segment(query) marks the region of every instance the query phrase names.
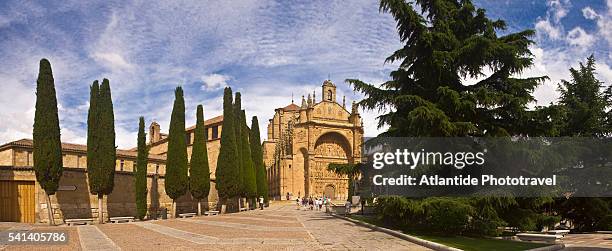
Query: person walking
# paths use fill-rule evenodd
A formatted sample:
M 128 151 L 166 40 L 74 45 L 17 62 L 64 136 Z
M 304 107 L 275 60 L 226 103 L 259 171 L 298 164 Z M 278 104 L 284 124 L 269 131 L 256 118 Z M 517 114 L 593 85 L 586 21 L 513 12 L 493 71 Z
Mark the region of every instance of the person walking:
M 263 210 L 264 208 L 264 197 L 262 196 L 260 196 L 259 201 L 260 206 L 260 210 Z
M 349 201 L 348 200 L 345 204 L 345 215 L 348 215 L 346 216 L 350 215 L 351 206 L 351 202 Z

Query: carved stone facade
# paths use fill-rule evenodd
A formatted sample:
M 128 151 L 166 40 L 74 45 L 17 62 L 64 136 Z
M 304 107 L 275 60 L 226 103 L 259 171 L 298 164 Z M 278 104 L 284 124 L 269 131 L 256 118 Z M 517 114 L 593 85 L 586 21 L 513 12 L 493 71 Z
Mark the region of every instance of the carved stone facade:
M 302 97 L 301 107 L 293 103 L 285 107 L 275 109 L 275 116 L 269 121 L 267 139 L 263 142 L 264 160 L 267 171 L 269 186 L 269 191 L 271 198 L 284 200 L 288 197 L 292 199 L 305 196 L 320 197 L 324 196 L 334 199 L 346 199 L 348 195 L 348 178 L 327 171 L 327 166 L 331 163 L 357 163 L 361 161 L 361 146 L 363 142 L 363 127 L 360 115 L 354 104 L 350 112 L 346 109 L 344 97 L 341 105 L 336 100 L 336 87 L 331 81 L 325 80 L 322 86 L 322 100 L 317 103 L 315 93 L 306 98 Z

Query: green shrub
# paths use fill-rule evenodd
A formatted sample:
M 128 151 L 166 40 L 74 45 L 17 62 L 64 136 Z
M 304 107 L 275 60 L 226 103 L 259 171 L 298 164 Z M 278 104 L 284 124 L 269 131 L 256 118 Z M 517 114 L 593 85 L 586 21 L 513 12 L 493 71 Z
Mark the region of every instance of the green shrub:
M 456 235 L 465 232 L 468 228 L 470 216 L 474 211 L 474 208 L 465 200 L 458 198 L 445 198 L 429 198 L 422 201 L 422 207 L 424 211 L 425 218 L 425 222 L 431 231 L 445 235 Z
M 518 208 L 513 208 L 507 211 L 504 218 L 510 226 L 518 228 L 519 231 L 530 231 L 537 230 L 537 221 L 538 215 L 530 209 Z
M 611 231 L 612 229 L 612 214 L 607 214 L 609 215 L 605 216 L 598 222 L 597 227 L 598 230 L 609 231 Z
M 375 211 L 377 212 L 379 219 L 387 224 L 402 228 L 405 227 L 418 227 L 423 217 L 423 209 L 418 201 L 413 200 L 398 196 L 386 196 L 377 198 L 375 205 Z
M 548 215 L 538 214 L 536 218 L 536 230 L 540 230 L 544 228 L 544 227 L 548 227 L 550 229 L 554 228 L 554 227 L 556 223 L 560 222 L 561 218 L 560 216 L 554 216 Z
M 496 236 L 500 235 L 503 231 L 498 228 L 506 226 L 506 222 L 501 219 L 498 215 L 496 210 L 489 204 L 479 209 L 475 209 L 475 212 L 472 216 L 470 224 L 470 232 L 477 235 L 482 236 Z

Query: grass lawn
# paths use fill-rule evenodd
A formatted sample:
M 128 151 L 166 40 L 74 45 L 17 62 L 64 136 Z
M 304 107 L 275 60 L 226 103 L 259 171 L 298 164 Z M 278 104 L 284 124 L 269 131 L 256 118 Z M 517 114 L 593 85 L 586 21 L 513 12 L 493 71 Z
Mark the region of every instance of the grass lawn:
M 449 246 L 469 251 L 492 250 L 507 251 L 520 250 L 524 250 L 547 246 L 547 244 L 533 243 L 521 242 L 506 240 L 500 240 L 494 239 L 459 236 L 450 237 L 433 235 L 424 233 L 414 233 L 403 231 L 407 234 L 427 240 Z M 351 218 L 380 226 L 390 228 L 385 226 L 380 222 L 372 218 L 356 215 L 352 215 Z

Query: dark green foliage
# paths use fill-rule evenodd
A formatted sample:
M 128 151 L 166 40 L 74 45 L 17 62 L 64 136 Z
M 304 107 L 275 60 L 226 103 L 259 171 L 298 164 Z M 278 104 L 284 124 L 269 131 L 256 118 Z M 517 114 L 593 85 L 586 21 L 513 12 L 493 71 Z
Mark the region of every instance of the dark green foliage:
M 413 200 L 398 196 L 384 196 L 382 197 L 378 197 L 375 206 L 375 210 L 380 220 L 389 225 L 401 228 L 406 227 L 411 227 L 415 228 L 421 224 L 423 214 L 424 214 L 423 208 L 419 201 Z
M 443 235 L 454 235 L 461 234 L 469 228 L 469 220 L 474 213 L 474 210 L 472 206 L 464 200 L 438 197 L 434 197 L 432 198 L 428 198 L 422 201 L 422 205 L 424 213 L 424 220 L 430 230 Z
M 105 195 L 112 193 L 114 185 L 114 177 L 116 162 L 115 129 L 114 131 L 114 116 L 110 85 L 108 79 L 103 79 L 103 83 L 99 86 L 96 80 L 90 88 L 90 104 L 88 116 L 88 140 L 87 138 L 88 157 L 87 166 L 90 191 L 92 194 Z
M 565 200 L 561 199 L 557 202 L 557 206 L 562 217 L 566 219 L 570 219 L 575 227 L 576 230 L 580 232 L 587 232 L 599 230 L 610 230 L 612 213 L 612 199 L 608 198 L 582 198 L 576 197 Z
M 561 136 L 585 136 L 598 137 L 608 135 L 612 132 L 612 128 L 606 124 L 607 120 L 607 110 L 612 107 L 612 100 L 607 100 L 603 89 L 603 83 L 598 80 L 595 76 L 595 58 L 591 55 L 587 60 L 586 65 L 580 62 L 580 69 L 571 68 L 570 71 L 572 79 L 571 82 L 564 80 L 559 85 L 559 90 L 561 94 L 560 101 L 560 105 L 564 114 L 561 120 L 565 122 L 561 131 Z
M 102 181 L 99 192 L 106 195 L 112 193 L 114 186 L 114 178 L 116 163 L 116 149 L 115 138 L 114 115 L 113 106 L 109 81 L 108 79 L 103 79 L 100 89 L 100 95 L 98 100 L 99 112 L 99 122 L 97 128 L 99 131 L 99 142 L 98 152 L 100 164 L 101 175 L 100 177 Z
M 530 67 L 533 61 L 529 47 L 533 42 L 529 38 L 535 33 L 531 29 L 501 36 L 496 33 L 506 29 L 505 21 L 488 19 L 483 9 L 477 9 L 470 0 L 464 1 L 453 0 L 408 2 L 403 0 L 381 0 L 380 11 L 392 14 L 397 23 L 397 29 L 403 46 L 387 58 L 386 62 L 399 62 L 401 66 L 390 74 L 391 80 L 386 82 L 379 87 L 354 79 L 346 80 L 355 90 L 364 93 L 366 98 L 359 102 L 360 106 L 369 109 L 391 110 L 378 117 L 380 126 L 389 125 L 388 131 L 384 134 L 392 136 L 455 136 L 476 135 L 503 136 L 521 134 L 539 134 L 530 127 L 538 112 L 526 110 L 527 106 L 533 99 L 532 93 L 538 84 L 547 77 L 542 77 L 522 79 L 510 77 Z M 467 77 L 483 77 L 483 69 L 491 69 L 492 75 L 472 85 L 467 85 L 463 79 Z M 423 10 L 425 14 L 421 14 L 416 9 Z
M 506 226 L 508 224 L 499 216 L 498 212 L 516 204 L 515 198 L 510 197 L 474 197 L 467 199 L 474 209 L 471 220 L 469 232 L 477 235 L 486 236 L 496 236 L 502 233 L 498 228 Z
M 250 134 L 249 138 L 251 147 L 251 156 L 253 160 L 253 164 L 256 172 L 256 177 L 257 191 L 258 197 L 263 196 L 265 201 L 268 202 L 268 185 L 266 172 L 263 160 L 263 154 L 262 147 L 260 139 L 260 135 L 258 121 L 257 117 L 253 116 L 250 130 Z
M 198 105 L 197 110 L 197 116 L 194 140 L 192 150 L 189 175 L 190 192 L 193 197 L 199 200 L 207 198 L 210 190 L 210 172 L 207 153 L 203 111 L 202 105 Z
M 135 192 L 137 219 L 143 220 L 147 212 L 147 175 L 148 153 L 148 147 L 146 143 L 145 124 L 144 117 L 139 117 L 139 127 L 137 143 L 137 155 L 136 166 L 134 170 Z
M 579 69 L 570 68 L 571 81 L 562 80 L 558 87 L 561 95 L 558 107 L 562 115 L 557 120 L 561 123 L 560 135 L 564 136 L 605 138 L 612 135 L 611 111 L 612 105 L 612 86 L 605 90 L 603 88 L 604 84 L 596 78 L 595 65 L 595 58 L 591 56 L 587 59 L 586 64 L 580 63 Z M 577 231 L 609 230 L 612 211 L 609 198 L 588 198 L 570 197 L 569 199 L 561 198 L 557 199 L 555 203 L 556 210 L 564 218 L 572 221 Z M 595 149 L 599 151 L 575 152 L 576 158 L 581 160 L 584 168 L 601 169 L 602 177 L 609 176 L 605 167 L 612 160 L 608 140 L 604 140 L 601 147 L 588 147 L 584 149 Z
M 165 181 L 165 190 L 169 197 L 175 200 L 186 193 L 188 188 L 188 165 L 187 148 L 185 126 L 185 106 L 182 87 L 178 86 L 175 90 L 175 97 L 174 104 L 171 116 L 168 139 L 168 148 Z
M 234 110 L 234 116 L 235 134 L 237 150 L 238 168 L 239 190 L 241 196 L 246 196 L 247 191 L 246 191 L 244 170 L 243 166 L 244 162 L 242 158 L 242 153 L 243 149 L 242 144 L 243 131 L 241 117 L 240 117 L 242 112 L 241 105 L 241 92 L 236 92 L 233 106 Z
M 239 175 L 239 160 L 237 157 L 238 149 L 237 151 L 236 136 L 235 121 L 234 108 L 232 102 L 232 93 L 231 88 L 227 87 L 224 90 L 223 114 L 224 118 L 222 127 L 223 131 L 221 135 L 220 150 L 217 163 L 216 176 L 216 187 L 221 200 L 225 200 L 240 195 L 239 184 L 241 181 Z
M 90 97 L 88 114 L 87 135 L 87 168 L 89 189 L 93 194 L 97 194 L 98 188 L 101 181 L 97 178 L 99 177 L 100 165 L 99 159 L 100 155 L 97 154 L 99 146 L 100 136 L 99 132 L 97 129 L 99 122 L 99 108 L 98 103 L 100 86 L 98 81 L 96 79 L 90 87 Z
M 241 144 L 242 152 L 241 150 L 242 171 L 243 177 L 244 195 L 249 198 L 257 198 L 257 192 L 256 173 L 254 165 L 251 154 L 251 150 L 249 142 L 249 128 L 247 127 L 246 120 L 245 112 L 243 109 L 240 114 L 241 128 Z
M 410 199 L 398 196 L 385 196 L 377 198 L 375 205 L 375 210 L 380 220 L 389 225 L 399 228 L 421 231 L 443 235 L 458 235 L 462 234 L 483 235 L 498 235 L 497 226 L 505 226 L 505 222 L 497 217 L 494 209 L 488 212 L 482 210 L 481 205 L 492 205 L 497 204 L 491 201 L 485 203 L 486 198 L 475 198 L 473 199 L 461 198 L 434 197 L 422 199 Z
M 57 191 L 63 170 L 62 154 L 56 94 L 50 62 L 46 59 L 41 59 L 38 78 L 37 80 L 35 113 L 33 131 L 33 149 L 34 169 L 36 178 L 40 185 L 47 195 L 53 195 Z

